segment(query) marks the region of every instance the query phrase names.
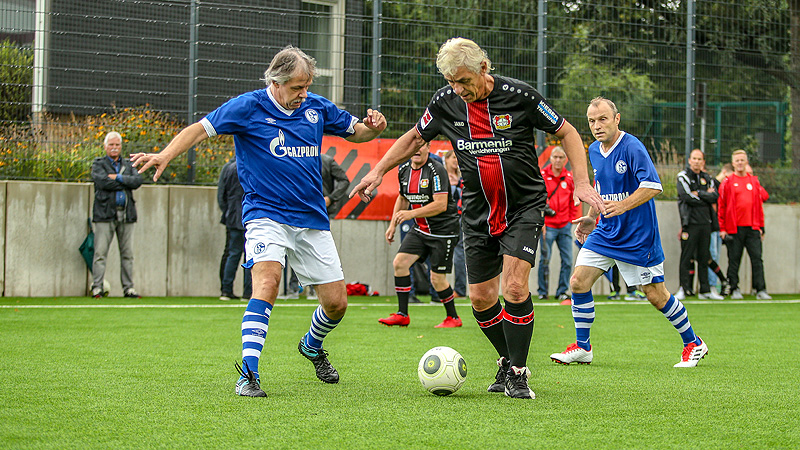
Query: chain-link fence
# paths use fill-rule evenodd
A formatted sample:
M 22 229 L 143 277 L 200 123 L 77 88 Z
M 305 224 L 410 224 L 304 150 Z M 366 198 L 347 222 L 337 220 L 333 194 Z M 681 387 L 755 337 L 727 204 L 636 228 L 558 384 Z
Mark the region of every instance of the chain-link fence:
M 286 44 L 298 45 L 317 59 L 319 72 L 311 90 L 362 116 L 368 107 L 379 106 L 391 124 L 383 137 L 396 138 L 412 126 L 443 81 L 434 64 L 440 44 L 454 35 L 473 39 L 487 51 L 497 73 L 526 81 L 542 92 L 588 141 L 591 137 L 584 120 L 588 100 L 600 94 L 616 101 L 622 115 L 622 128 L 642 139 L 657 165 L 666 189 L 663 197 L 674 196 L 674 175 L 682 168 L 687 149 L 700 148 L 706 152 L 710 172 L 729 160 L 733 149 L 746 148 L 756 171 L 776 201 L 797 201 L 800 170 L 800 125 L 791 122 L 792 105 L 800 107 L 800 0 L 625 1 L 469 0 L 249 0 L 207 1 L 109 0 L 0 0 L 0 69 L 3 79 L 0 107 L 0 178 L 86 180 L 91 159 L 102 154 L 102 136 L 112 127 L 125 134 L 125 152 L 161 150 L 182 125 L 197 120 L 230 97 L 265 86 L 260 79 L 272 55 Z M 214 183 L 221 164 L 232 155 L 232 141 L 208 139 L 167 175 L 174 182 Z

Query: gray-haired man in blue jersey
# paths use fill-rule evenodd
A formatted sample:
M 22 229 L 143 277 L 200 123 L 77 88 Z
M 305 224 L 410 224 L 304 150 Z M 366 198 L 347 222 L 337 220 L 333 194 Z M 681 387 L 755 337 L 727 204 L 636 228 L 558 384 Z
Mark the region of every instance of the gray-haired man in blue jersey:
M 258 364 L 265 341 L 271 311 L 276 300 L 284 261 L 287 256 L 302 285 L 316 285 L 320 304 L 313 315 L 310 328 L 298 345 L 300 353 L 314 363 L 317 377 L 327 383 L 337 383 L 340 377 L 328 360 L 321 341 L 342 319 L 348 305 L 342 268 L 330 230 L 322 188 L 320 152 L 323 133 L 339 136 L 353 142 L 364 142 L 376 138 L 386 127 L 386 120 L 380 112 L 369 109 L 362 122 L 346 111 L 339 109 L 330 101 L 309 91 L 315 74 L 315 60 L 297 48 L 288 46 L 276 54 L 265 74 L 266 88 L 246 93 L 230 100 L 196 123 L 182 130 L 161 153 L 132 155 L 134 163 L 142 166 L 139 173 L 155 166 L 156 181 L 172 159 L 207 138 L 220 134 L 232 134 L 234 138 L 239 179 L 245 192 L 243 203 L 243 222 L 246 228 L 246 266 L 252 267 L 253 293 L 242 320 L 242 367 L 237 366 L 241 376 L 236 384 L 236 393 L 243 396 L 262 397 L 267 395 L 260 387 Z

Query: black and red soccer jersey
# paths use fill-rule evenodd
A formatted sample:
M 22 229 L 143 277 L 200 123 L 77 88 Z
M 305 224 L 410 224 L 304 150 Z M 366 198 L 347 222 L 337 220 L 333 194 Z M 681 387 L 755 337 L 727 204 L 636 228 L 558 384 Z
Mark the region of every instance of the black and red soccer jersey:
M 442 164 L 429 157 L 426 163 L 419 169 L 413 169 L 410 161 L 399 166 L 398 174 L 400 187 L 400 194 L 408 200 L 412 209 L 417 209 L 434 202 L 434 194 L 444 193 L 448 196 L 447 209 L 436 216 L 419 218 L 414 219 L 416 224 L 415 228 L 425 234 L 436 236 L 457 236 L 459 232 L 459 221 L 456 203 L 452 198 L 448 174 Z
M 500 236 L 517 215 L 533 208 L 542 210 L 546 202 L 546 190 L 538 165 L 538 159 L 534 145 L 536 128 L 554 135 L 565 121 L 533 87 L 519 80 L 494 75 L 494 87 L 488 97 L 468 104 L 448 86 L 436 92 L 423 115 L 416 125 L 416 129 L 424 140 L 429 141 L 441 133 L 451 140 L 464 179 L 463 214 L 465 232 L 488 233 L 493 236 Z

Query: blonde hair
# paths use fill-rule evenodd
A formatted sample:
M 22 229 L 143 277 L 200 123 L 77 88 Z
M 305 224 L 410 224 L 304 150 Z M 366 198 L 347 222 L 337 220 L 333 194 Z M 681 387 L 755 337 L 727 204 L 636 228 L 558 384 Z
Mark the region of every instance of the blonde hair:
M 742 149 L 737 149 L 732 152 L 731 157 L 738 154 L 743 154 L 746 156 L 748 156 L 746 151 Z
M 462 37 L 448 39 L 441 47 L 437 55 L 436 65 L 440 73 L 446 77 L 455 75 L 460 67 L 465 67 L 472 73 L 480 74 L 483 62 L 485 62 L 487 72 L 493 70 L 492 65 L 487 53 L 473 41 Z
M 446 163 L 447 159 L 451 157 L 456 158 L 455 151 L 454 149 L 450 149 L 445 152 L 443 156 L 443 160 L 445 161 L 445 169 L 447 170 L 448 168 Z M 461 173 L 460 166 L 456 164 L 456 175 L 460 177 L 461 177 Z

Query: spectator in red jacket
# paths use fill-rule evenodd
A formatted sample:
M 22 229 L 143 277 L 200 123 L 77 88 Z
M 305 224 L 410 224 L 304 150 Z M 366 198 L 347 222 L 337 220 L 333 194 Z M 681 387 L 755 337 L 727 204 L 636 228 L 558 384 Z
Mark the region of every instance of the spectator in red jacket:
M 571 299 L 567 292 L 569 285 L 569 277 L 572 270 L 573 244 L 573 238 L 571 230 L 571 221 L 579 217 L 578 205 L 574 201 L 574 183 L 572 173 L 565 168 L 567 161 L 566 153 L 560 146 L 552 149 L 550 157 L 550 164 L 542 169 L 542 175 L 545 181 L 548 198 L 547 202 L 548 206 L 545 210 L 545 225 L 540 242 L 540 256 L 538 274 L 538 299 L 543 300 L 548 298 L 549 266 L 550 253 L 554 240 L 557 245 L 560 253 L 561 265 L 559 276 L 559 282 L 556 292 L 556 298 L 561 301 Z
M 732 155 L 732 161 L 734 172 L 723 181 L 719 189 L 718 212 L 721 239 L 726 243 L 729 262 L 727 273 L 732 299 L 742 299 L 742 294 L 739 285 L 739 270 L 744 249 L 746 248 L 752 264 L 752 283 L 758 299 L 771 299 L 766 289 L 762 256 L 762 242 L 764 234 L 764 216 L 763 203 L 769 196 L 765 189 L 761 186 L 757 177 L 747 173 L 748 161 L 747 153 L 743 150 L 735 150 Z

